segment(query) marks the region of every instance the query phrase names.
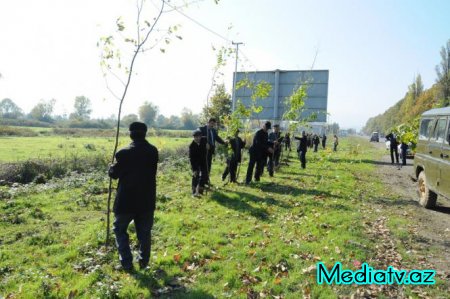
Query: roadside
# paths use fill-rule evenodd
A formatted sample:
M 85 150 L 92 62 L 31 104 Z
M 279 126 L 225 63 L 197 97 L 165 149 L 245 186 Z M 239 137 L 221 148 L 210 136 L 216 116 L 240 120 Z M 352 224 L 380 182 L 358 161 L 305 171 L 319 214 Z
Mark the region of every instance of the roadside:
M 389 152 L 386 149 L 386 153 L 378 163 L 377 174 L 390 193 L 396 199 L 386 199 L 380 198 L 377 204 L 379 209 L 383 210 L 389 214 L 399 215 L 403 218 L 411 220 L 413 226 L 408 226 L 408 230 L 401 240 L 402 244 L 406 249 L 406 254 L 410 255 L 411 261 L 419 261 L 418 268 L 429 267 L 436 270 L 439 276 L 445 280 L 450 278 L 450 201 L 441 197 L 438 198 L 437 206 L 434 210 L 425 209 L 418 204 L 417 185 L 410 177 L 413 173 L 413 159 L 407 159 L 407 165 L 400 168 L 391 164 Z M 384 142 L 374 143 L 376 147 L 385 148 Z M 393 231 L 405 229 L 405 227 L 391 227 Z M 394 234 L 400 235 L 398 231 Z

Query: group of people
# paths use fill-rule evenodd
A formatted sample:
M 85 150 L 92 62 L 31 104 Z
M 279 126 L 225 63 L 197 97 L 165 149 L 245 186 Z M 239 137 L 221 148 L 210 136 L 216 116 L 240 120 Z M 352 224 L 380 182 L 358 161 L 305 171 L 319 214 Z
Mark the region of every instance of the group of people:
M 399 143 L 397 136 L 394 132 L 388 133 L 385 137 L 386 140 L 389 141 L 389 145 L 391 160 L 391 164 L 394 164 L 394 158 L 395 156 L 395 161 L 398 165 L 399 163 L 399 157 L 398 148 L 400 147 L 402 163 L 403 166 L 406 165 L 406 161 L 408 146 L 409 145 L 402 141 Z
M 217 134 L 216 126 L 217 122 L 215 118 L 210 118 L 205 126 L 199 128 L 193 132 L 193 140 L 189 147 L 189 155 L 192 172 L 192 194 L 197 197 L 202 195 L 205 188 L 210 186 L 210 175 L 212 163 L 212 156 L 215 154 L 216 142 L 223 145 L 227 146 L 229 153 L 227 160 L 225 169 L 222 175 L 223 182 L 229 176 L 229 181 L 235 183 L 239 173 L 239 168 L 242 158 L 242 151 L 247 143 L 239 137 L 239 130 L 236 131 L 234 136 L 224 140 Z M 274 171 L 279 167 L 283 146 L 283 142 L 285 150 L 291 150 L 291 137 L 289 133 L 282 136 L 279 124 L 272 125 L 269 120 L 253 135 L 253 141 L 249 149 L 249 161 L 246 173 L 245 184 L 250 184 L 252 180 L 259 181 L 266 167 L 270 177 L 274 175 Z M 327 137 L 324 133 L 321 137 L 316 134 L 307 134 L 303 131 L 301 137 L 293 136 L 294 139 L 299 141 L 297 149 L 302 168 L 306 168 L 306 153 L 309 148 L 313 148 L 314 152 L 317 152 L 320 142 L 325 150 Z M 338 144 L 338 137 L 334 135 L 333 148 L 336 152 Z M 269 132 L 273 127 L 273 132 Z
M 156 196 L 156 177 L 158 158 L 158 150 L 145 139 L 147 127 L 144 123 L 134 122 L 129 127 L 130 137 L 132 141 L 129 146 L 118 151 L 115 155 L 116 163 L 110 166 L 108 174 L 113 179 L 119 179 L 113 210 L 115 217 L 113 226 L 122 269 L 126 271 L 134 271 L 133 258 L 129 243 L 128 226 L 134 220 L 137 238 L 139 242 L 138 261 L 141 269 L 145 269 L 148 265 L 150 259 L 151 243 L 151 231 L 153 224 Z M 226 167 L 222 175 L 222 181 L 229 177 L 230 182 L 236 182 L 242 157 L 242 151 L 247 143 L 239 137 L 239 131 L 235 131 L 235 135 L 224 140 L 219 136 L 215 128 L 216 120 L 212 117 L 205 126 L 199 128 L 193 132 L 193 140 L 189 146 L 189 156 L 192 172 L 192 194 L 199 197 L 205 188 L 211 185 L 210 178 L 212 159 L 216 149 L 216 142 L 226 146 L 229 151 Z M 249 161 L 245 181 L 249 185 L 253 177 L 258 182 L 266 166 L 269 175 L 273 176 L 276 169 L 280 164 L 283 142 L 286 148 L 290 150 L 291 142 L 290 134 L 281 135 L 279 124 L 273 125 L 273 132 L 268 133 L 272 128 L 272 124 L 268 121 L 255 134 L 249 150 Z M 313 134 L 308 140 L 308 135 L 303 131 L 301 137 L 293 136 L 295 140 L 300 140 L 297 149 L 301 162 L 301 167 L 306 168 L 306 152 L 312 143 L 317 151 L 319 136 Z M 322 138 L 322 147 L 326 147 L 326 137 L 325 134 Z M 334 151 L 337 147 L 337 139 L 335 135 Z

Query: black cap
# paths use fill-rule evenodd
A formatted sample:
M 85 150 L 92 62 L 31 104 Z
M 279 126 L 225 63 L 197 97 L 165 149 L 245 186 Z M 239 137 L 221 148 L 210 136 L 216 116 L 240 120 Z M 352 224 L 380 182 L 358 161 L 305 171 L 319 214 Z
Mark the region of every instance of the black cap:
M 271 122 L 269 121 L 268 120 L 265 124 L 266 129 L 271 129 Z
M 135 131 L 140 131 L 145 132 L 147 131 L 147 127 L 145 123 L 139 122 L 134 122 L 130 124 L 129 129 L 130 132 Z
M 193 131 L 193 136 L 201 136 L 202 134 L 201 130 L 197 129 Z
M 276 124 L 272 127 L 276 128 L 274 127 L 280 127 L 280 125 L 279 124 Z

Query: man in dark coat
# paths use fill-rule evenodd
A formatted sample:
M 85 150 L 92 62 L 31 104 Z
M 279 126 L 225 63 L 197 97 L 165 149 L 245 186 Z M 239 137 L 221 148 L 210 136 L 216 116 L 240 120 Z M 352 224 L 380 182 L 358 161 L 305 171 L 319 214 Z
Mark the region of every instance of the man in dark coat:
M 324 150 L 326 146 L 326 141 L 327 137 L 325 133 L 323 133 L 322 140 L 322 146 Z
M 273 125 L 274 131 L 269 134 L 268 135 L 269 144 L 273 149 L 274 152 L 271 156 L 269 153 L 269 157 L 267 166 L 268 170 L 270 176 L 273 176 L 274 170 L 275 168 L 279 166 L 279 162 L 281 153 L 281 143 L 283 140 L 278 124 Z
M 301 166 L 304 170 L 306 167 L 306 154 L 308 146 L 308 142 L 307 137 L 305 131 L 302 131 L 302 136 L 300 137 L 295 137 L 296 140 L 299 140 L 299 144 L 297 148 L 297 152 L 298 152 L 301 164 Z
M 230 175 L 230 182 L 232 182 L 236 183 L 236 176 L 238 164 L 241 163 L 241 152 L 245 145 L 245 141 L 244 141 L 238 136 L 239 132 L 239 130 L 237 130 L 234 137 L 229 139 L 228 143 L 231 149 L 231 154 L 229 158 L 227 160 L 227 165 L 222 175 L 222 180 L 224 181 L 228 175 L 229 173 Z
M 313 143 L 314 147 L 314 152 L 317 152 L 318 151 L 318 147 L 320 143 L 320 137 L 316 134 L 314 134 L 312 138 Z
M 215 153 L 215 145 L 216 141 L 220 144 L 224 145 L 226 143 L 218 134 L 215 128 L 216 124 L 216 119 L 214 118 L 210 118 L 207 125 L 200 127 L 199 129 L 202 133 L 202 137 L 206 138 L 207 144 L 206 142 L 207 156 L 207 164 L 208 174 L 211 172 L 212 158 Z
M 399 164 L 398 144 L 398 143 L 396 135 L 392 132 L 387 135 L 386 135 L 385 139 L 390 141 L 390 148 L 391 164 L 394 164 L 394 152 L 395 154 L 395 159 L 397 164 Z
M 152 230 L 156 198 L 156 179 L 158 156 L 158 150 L 145 139 L 147 128 L 144 123 L 134 122 L 129 126 L 130 136 L 132 142 L 129 146 L 118 151 L 115 156 L 117 162 L 109 168 L 109 176 L 114 179 L 119 179 L 116 196 L 113 209 L 115 216 L 113 228 L 116 237 L 116 241 L 121 263 L 124 270 L 133 270 L 133 259 L 129 243 L 129 237 L 127 230 L 130 222 L 134 221 L 138 242 L 139 240 L 139 255 L 138 260 L 141 268 L 145 268 L 149 263 L 151 247 L 151 228 Z
M 269 147 L 268 136 L 268 130 L 271 129 L 271 124 L 268 120 L 261 129 L 256 132 L 253 139 L 253 142 L 249 150 L 250 158 L 246 178 L 246 184 L 250 184 L 252 177 L 254 168 L 256 163 L 255 177 L 255 181 L 259 181 L 264 168 L 265 163 L 268 153 L 273 154 L 273 149 Z
M 287 150 L 291 151 L 291 141 L 290 134 L 288 131 L 285 135 L 284 139 L 285 147 L 286 152 Z
M 192 174 L 192 192 L 193 196 L 200 196 L 203 192 L 204 187 L 208 180 L 207 164 L 206 159 L 206 139 L 202 138 L 202 134 L 200 130 L 197 130 L 193 132 L 194 139 L 189 147 L 189 157 L 191 166 Z

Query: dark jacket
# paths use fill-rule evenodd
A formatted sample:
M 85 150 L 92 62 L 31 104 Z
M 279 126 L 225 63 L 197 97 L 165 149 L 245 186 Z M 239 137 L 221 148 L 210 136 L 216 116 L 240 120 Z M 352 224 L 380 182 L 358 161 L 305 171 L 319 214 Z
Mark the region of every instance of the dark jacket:
M 238 162 L 241 162 L 241 151 L 244 147 L 245 145 L 245 141 L 243 141 L 240 137 L 236 137 L 234 138 L 230 138 L 229 141 L 229 146 L 230 146 L 232 150 L 232 154 L 231 159 L 233 159 Z
M 281 132 L 275 133 L 277 132 L 270 132 L 272 133 L 268 134 L 268 138 L 269 142 L 274 143 L 275 143 L 276 140 L 278 142 L 278 146 L 277 148 L 281 147 L 280 146 L 279 144 L 283 141 L 284 137 L 281 136 Z
M 318 135 L 314 135 L 313 138 L 313 144 L 315 145 L 319 145 L 320 143 L 320 137 Z
M 133 213 L 147 213 L 155 210 L 156 194 L 156 179 L 158 156 L 158 150 L 144 139 L 131 142 L 129 146 L 118 151 L 115 156 L 117 161 L 109 170 L 109 176 L 114 179 L 119 179 L 117 191 L 113 211 L 118 214 Z
M 299 144 L 297 148 L 298 153 L 299 152 L 301 151 L 306 153 L 307 151 L 308 145 L 308 141 L 307 136 L 297 137 L 296 135 L 294 138 L 297 140 L 299 140 Z
M 396 148 L 398 146 L 398 142 L 396 136 L 392 133 L 388 133 L 390 134 L 386 135 L 385 139 L 390 141 L 390 148 Z
M 253 155 L 258 158 L 264 158 L 267 154 L 268 149 L 270 146 L 268 139 L 268 134 L 269 133 L 265 132 L 262 128 L 255 133 L 253 140 L 253 142 L 249 150 L 250 154 Z
M 208 129 L 206 124 L 205 126 L 199 127 L 199 129 L 202 133 L 202 137 L 204 137 L 211 146 L 210 149 L 213 155 L 215 151 L 215 144 L 216 140 L 219 144 L 225 144 L 225 141 L 218 135 L 217 130 L 213 129 Z
M 197 171 L 204 167 L 206 168 L 206 139 L 202 137 L 200 144 L 198 144 L 194 141 L 190 144 L 189 149 L 189 157 L 192 171 Z

